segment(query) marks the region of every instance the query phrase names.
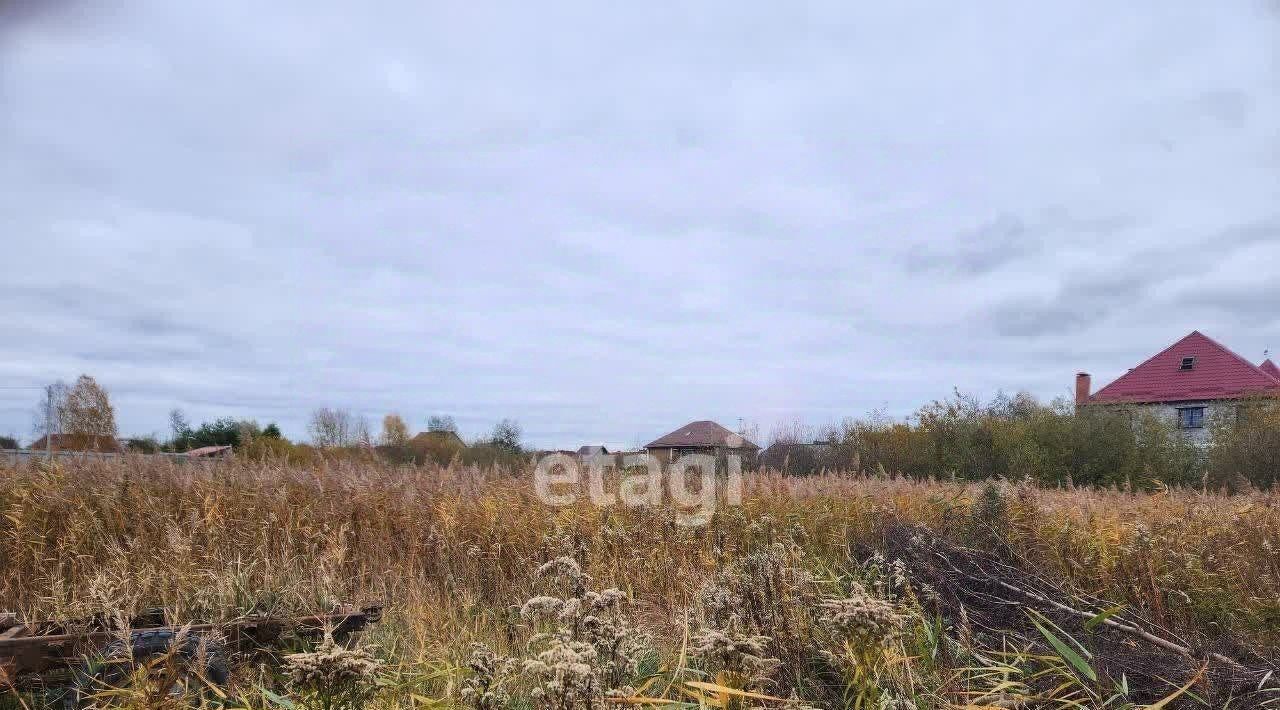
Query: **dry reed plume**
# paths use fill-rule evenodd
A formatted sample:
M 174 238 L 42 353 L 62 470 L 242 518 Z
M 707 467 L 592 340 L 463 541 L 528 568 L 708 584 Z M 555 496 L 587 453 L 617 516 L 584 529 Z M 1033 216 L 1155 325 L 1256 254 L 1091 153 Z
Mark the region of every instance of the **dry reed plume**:
M 788 478 L 772 473 L 748 474 L 743 506 L 719 510 L 707 527 L 681 528 L 667 509 L 576 506 L 553 510 L 536 500 L 526 471 L 393 466 L 344 460 L 301 466 L 243 462 L 198 467 L 139 460 L 0 469 L 0 609 L 31 619 L 85 617 L 163 607 L 174 622 L 227 620 L 249 614 L 284 614 L 330 608 L 337 602 L 383 602 L 388 616 L 348 658 L 330 645 L 284 663 L 240 658 L 221 703 L 239 707 L 316 706 L 329 683 L 350 707 L 605 707 L 623 697 L 640 704 L 658 699 L 723 707 L 1136 707 L 1170 698 L 1164 707 L 1206 707 L 1235 697 L 1233 707 L 1255 707 L 1275 695 L 1265 678 L 1250 695 L 1207 671 L 1214 650 L 1252 668 L 1269 668 L 1280 633 L 1280 495 L 1257 492 L 1232 497 L 1186 489 L 1138 495 L 1112 490 L 1040 490 L 1000 483 L 985 487 L 848 474 Z M 1029 569 L 1068 607 L 1101 599 L 1188 649 L 1185 667 L 1134 688 L 1105 654 L 1144 653 L 1150 643 L 1123 635 L 1092 640 L 1117 624 L 1078 623 L 1024 598 L 1007 628 L 984 628 L 981 605 L 958 604 L 942 567 L 912 563 L 902 531 L 937 539 L 935 550 L 976 548 L 1016 574 Z M 4 703 L 38 705 L 41 695 L 13 692 Z M 362 674 L 329 678 L 325 658 Z

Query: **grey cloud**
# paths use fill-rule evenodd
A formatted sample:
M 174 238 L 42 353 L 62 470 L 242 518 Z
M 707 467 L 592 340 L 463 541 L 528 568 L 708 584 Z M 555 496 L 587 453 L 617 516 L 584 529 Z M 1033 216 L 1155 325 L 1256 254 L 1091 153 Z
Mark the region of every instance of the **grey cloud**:
M 909 274 L 947 273 L 970 277 L 984 276 L 1009 265 L 1043 255 L 1050 246 L 1058 248 L 1086 239 L 1113 238 L 1124 230 L 1133 228 L 1137 222 L 1132 218 L 1120 216 L 1098 217 L 1081 217 L 1055 206 L 1033 211 L 1029 217 L 1005 213 L 975 228 L 961 232 L 948 239 L 933 238 L 922 244 L 917 244 L 905 257 L 905 267 Z
M 1275 215 L 1251 222 L 1230 226 L 1206 238 L 1200 246 L 1205 249 L 1217 249 L 1222 247 L 1235 248 L 1253 245 L 1259 243 L 1271 243 L 1280 242 L 1280 215 Z
M 1276 334 L 1280 329 L 1280 284 L 1275 281 L 1260 282 L 1246 277 L 1235 283 L 1185 289 L 1172 300 L 1177 308 L 1215 311 L 1241 325 Z
M 139 348 L 137 343 L 176 338 L 188 340 L 205 350 L 249 347 L 250 343 L 219 330 L 217 324 L 201 323 L 194 318 L 185 320 L 175 313 L 167 313 L 154 303 L 147 303 L 120 288 L 103 288 L 70 283 L 53 286 L 0 287 L 0 295 L 17 310 L 11 317 L 10 325 L 35 324 L 43 320 L 91 320 L 106 331 L 117 333 L 123 339 L 132 339 L 133 349 L 141 358 L 146 356 L 146 350 Z
M 1272 269 L 1280 99 L 1274 68 L 1254 61 L 1275 46 L 1277 27 L 1259 8 L 1205 6 L 1170 15 L 1158 3 L 920 9 L 904 5 L 701 3 L 673 9 L 581 3 L 495 8 L 398 2 L 362 7 L 337 2 L 219 3 L 180 7 L 164 0 L 132 0 L 107 10 L 85 3 L 7 5 L 0 26 L 0 229 L 8 262 L 1 286 L 0 384 L 28 385 L 90 371 L 114 391 L 125 430 L 161 429 L 169 406 L 187 406 L 194 417 L 259 416 L 301 436 L 309 407 L 338 404 L 370 415 L 396 408 L 418 423 L 430 412 L 452 411 L 474 435 L 502 416 L 521 418 L 535 444 L 564 445 L 666 432 L 682 419 L 855 414 L 883 405 L 900 414 L 952 387 L 1060 392 L 1064 360 L 1094 368 L 1158 346 L 1172 331 L 1199 326 L 1245 351 L 1269 337 L 1256 307 L 1229 294 L 1240 253 L 1256 250 L 1255 269 Z M 0 393 L 0 430 L 29 426 L 20 402 Z M 1184 290 L 1207 293 L 1204 307 L 1169 309 Z
M 923 273 L 934 271 L 944 271 L 972 276 L 985 274 L 995 270 L 1005 264 L 1040 252 L 1043 248 L 1043 237 L 1029 232 L 1027 225 L 1020 217 L 1006 214 L 971 231 L 957 236 L 955 247 L 951 249 L 921 249 L 908 255 L 906 265 L 908 272 Z
M 1280 245 L 1280 222 L 1269 217 L 1228 226 L 1181 244 L 1156 244 L 1118 259 L 1100 262 L 1095 270 L 1068 275 L 1048 296 L 1019 295 L 996 305 L 988 319 L 997 334 L 1024 338 L 1059 333 L 1075 333 L 1120 314 L 1148 312 L 1154 316 L 1185 313 L 1187 308 L 1215 308 L 1235 321 L 1264 326 L 1274 325 L 1276 308 L 1266 300 L 1275 296 L 1273 288 L 1241 285 L 1253 281 L 1253 274 L 1243 272 L 1224 285 L 1208 280 L 1214 260 L 1223 260 L 1261 244 Z
M 1130 308 L 1142 299 L 1148 286 L 1141 278 L 1130 274 L 1113 273 L 1101 275 L 1082 275 L 1066 280 L 1049 299 L 1019 299 L 1007 302 L 992 310 L 991 321 L 997 333 L 1004 336 L 1031 337 L 1053 334 L 1071 334 L 1104 320 L 1114 313 Z
M 1246 121 L 1248 114 L 1252 108 L 1252 100 L 1245 92 L 1221 89 L 1206 92 L 1195 100 L 1198 107 L 1205 113 L 1232 127 L 1241 125 Z

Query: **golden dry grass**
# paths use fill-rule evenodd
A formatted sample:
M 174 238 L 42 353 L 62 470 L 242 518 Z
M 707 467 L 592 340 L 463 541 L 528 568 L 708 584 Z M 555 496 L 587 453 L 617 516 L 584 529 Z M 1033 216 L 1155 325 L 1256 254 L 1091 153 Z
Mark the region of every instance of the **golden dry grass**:
M 519 655 L 531 632 L 510 609 L 538 592 L 535 568 L 558 555 L 573 554 L 598 586 L 617 586 L 630 598 L 633 619 L 651 636 L 665 666 L 676 663 L 697 591 L 728 566 L 785 539 L 813 572 L 837 575 L 859 568 L 855 550 L 876 548 L 887 517 L 924 525 L 945 538 L 964 541 L 970 534 L 981 486 L 843 475 L 790 478 L 768 473 L 748 474 L 743 506 L 721 511 L 707 527 L 681 528 L 666 508 L 598 508 L 585 503 L 554 510 L 535 499 L 527 473 L 443 467 L 399 468 L 368 462 L 336 461 L 306 467 L 246 462 L 200 467 L 139 460 L 0 470 L 0 608 L 30 619 L 67 618 L 164 606 L 175 620 L 222 620 L 254 611 L 285 613 L 326 608 L 337 601 L 387 604 L 387 621 L 374 633 L 394 671 L 414 680 L 393 703 L 413 705 L 431 697 L 453 702 L 471 642 L 482 642 L 498 652 Z M 1269 654 L 1280 625 L 1280 495 L 1259 493 L 1233 496 L 1177 491 L 1135 495 L 1117 491 L 1008 489 L 1000 536 L 1010 549 L 1047 577 L 1080 591 L 1129 605 L 1166 628 L 1237 636 Z M 957 702 L 955 675 L 934 667 L 935 687 L 917 698 L 939 708 Z

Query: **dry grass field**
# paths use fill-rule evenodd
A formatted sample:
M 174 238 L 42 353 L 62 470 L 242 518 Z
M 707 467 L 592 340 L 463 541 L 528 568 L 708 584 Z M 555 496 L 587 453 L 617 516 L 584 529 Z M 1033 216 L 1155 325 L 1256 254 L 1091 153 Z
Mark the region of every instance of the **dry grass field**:
M 396 468 L 372 462 L 337 461 L 304 467 L 233 461 L 205 468 L 136 460 L 0 470 L 0 609 L 27 619 L 68 619 L 162 607 L 175 624 L 325 610 L 340 602 L 385 604 L 385 619 L 352 643 L 230 657 L 231 680 L 216 690 L 194 684 L 184 696 L 144 667 L 115 688 L 95 688 L 89 703 L 118 707 L 391 708 L 815 707 L 819 708 L 1280 707 L 1280 686 L 1272 674 L 1280 635 L 1280 494 L 1259 492 L 1230 496 L 1204 491 L 1043 490 L 1005 483 L 958 484 L 855 475 L 796 477 L 748 473 L 743 505 L 721 508 L 706 527 L 681 527 L 670 508 L 548 507 L 534 497 L 530 472 L 453 467 Z M 0 706 L 37 708 L 57 695 L 20 682 L 0 699 Z

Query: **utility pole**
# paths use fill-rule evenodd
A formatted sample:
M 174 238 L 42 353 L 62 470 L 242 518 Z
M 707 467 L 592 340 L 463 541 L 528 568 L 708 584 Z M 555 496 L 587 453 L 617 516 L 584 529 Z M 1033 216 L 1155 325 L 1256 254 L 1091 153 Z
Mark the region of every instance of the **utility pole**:
M 53 413 L 53 385 L 46 385 L 46 455 L 48 461 L 52 461 L 52 439 L 53 431 L 52 427 Z

